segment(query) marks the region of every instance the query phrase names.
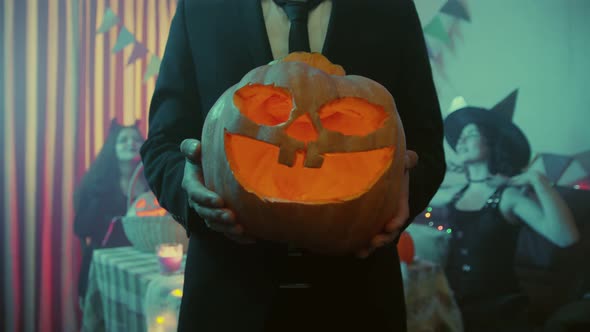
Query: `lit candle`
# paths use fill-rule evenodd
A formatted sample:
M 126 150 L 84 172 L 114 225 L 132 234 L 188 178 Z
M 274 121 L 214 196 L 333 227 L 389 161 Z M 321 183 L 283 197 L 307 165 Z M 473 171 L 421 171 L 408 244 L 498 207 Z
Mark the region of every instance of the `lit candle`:
M 183 247 L 181 243 L 168 243 L 166 244 L 160 244 L 157 248 L 157 254 L 160 264 L 161 272 L 167 274 L 177 272 L 180 268 L 182 263 L 183 255 Z

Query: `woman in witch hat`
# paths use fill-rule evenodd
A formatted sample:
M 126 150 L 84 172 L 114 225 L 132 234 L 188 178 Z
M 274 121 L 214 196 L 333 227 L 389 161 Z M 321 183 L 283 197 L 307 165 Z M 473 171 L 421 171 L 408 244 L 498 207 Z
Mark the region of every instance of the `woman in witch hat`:
M 544 176 L 533 170 L 521 173 L 528 164 L 531 152 L 528 140 L 512 120 L 516 96 L 516 91 L 490 110 L 474 107 L 467 107 L 454 111 L 444 120 L 446 141 L 455 151 L 468 180 L 467 184 L 441 189 L 430 203 L 435 206 L 448 206 L 448 221 L 452 226 L 452 237 L 446 269 L 446 274 L 462 312 L 466 331 L 510 331 L 510 325 L 522 331 L 517 322 L 526 304 L 526 298 L 521 290 L 512 265 L 520 226 L 527 225 L 558 246 L 565 247 L 575 243 L 579 236 L 572 214 L 567 205 Z
M 78 291 L 82 301 L 85 295 L 92 255 L 94 248 L 128 246 L 130 243 L 120 225 L 116 224 L 109 230 L 112 218 L 125 215 L 127 208 L 129 182 L 133 172 L 140 163 L 139 150 L 144 140 L 139 130 L 138 123 L 128 126 L 123 126 L 113 119 L 103 146 L 83 178 L 74 195 L 75 216 L 73 225 L 75 235 L 80 239 L 82 250 L 82 259 L 78 282 Z M 140 178 L 137 184 L 137 193 L 148 191 L 147 184 L 144 178 Z

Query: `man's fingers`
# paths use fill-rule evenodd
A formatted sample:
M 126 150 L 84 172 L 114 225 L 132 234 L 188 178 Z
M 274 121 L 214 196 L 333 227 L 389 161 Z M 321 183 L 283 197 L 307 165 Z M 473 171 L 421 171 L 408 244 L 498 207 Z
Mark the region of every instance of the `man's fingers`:
M 240 235 L 244 232 L 243 226 L 235 223 L 235 217 L 232 211 L 228 209 L 213 209 L 205 207 L 199 206 L 198 204 L 189 201 L 189 206 L 194 209 L 197 213 L 203 220 L 207 227 L 214 231 L 219 232 L 230 234 Z
M 367 248 L 359 251 L 356 256 L 359 258 L 363 259 L 368 257 L 370 253 L 370 250 Z
M 406 212 L 406 211 L 402 211 L 404 212 L 400 214 L 393 219 L 385 225 L 385 232 L 388 233 L 392 233 L 396 231 L 405 224 L 405 223 L 409 217 L 409 213 Z
M 194 208 L 197 213 L 201 218 L 217 223 L 228 225 L 235 225 L 235 217 L 233 213 L 228 209 L 211 208 L 205 207 L 195 204 Z
M 193 188 L 187 188 L 188 199 L 203 207 L 215 208 L 219 208 L 223 207 L 223 201 L 219 195 L 214 192 L 209 190 L 200 183 L 195 185 L 195 187 L 199 187 L 197 189 Z
M 244 231 L 243 226 L 232 223 L 230 224 L 221 222 L 217 220 L 211 219 L 212 220 L 206 219 L 204 219 L 204 222 L 208 228 L 212 230 L 217 232 L 230 234 L 239 235 L 243 234 Z
M 382 234 L 380 234 L 374 237 L 371 242 L 371 247 L 374 248 L 379 248 L 383 246 L 389 242 L 393 241 L 394 237 L 395 234 L 396 236 L 396 232 L 392 233 Z
M 400 200 L 400 205 L 398 209 L 397 215 L 385 225 L 385 233 L 391 233 L 396 231 L 405 224 L 409 217 L 409 207 L 407 202 L 407 198 L 401 197 Z M 402 192 L 402 196 L 404 196 Z
M 186 139 L 184 140 L 183 140 L 180 146 L 180 150 L 189 161 L 194 162 L 200 162 L 201 154 L 201 145 L 199 140 L 195 139 Z
M 180 145 L 180 149 L 186 159 L 184 175 L 182 186 L 187 194 L 190 207 L 194 209 L 204 221 L 207 227 L 215 231 L 223 233 L 228 237 L 237 242 L 244 243 L 250 243 L 254 240 L 242 235 L 244 231 L 243 227 L 235 223 L 235 216 L 232 211 L 222 208 L 224 204 L 222 198 L 214 192 L 204 186 L 201 164 L 201 145 L 199 140 L 195 139 L 184 139 Z
M 195 180 L 196 181 L 184 181 L 183 186 L 187 194 L 189 200 L 194 202 L 199 205 L 207 207 L 215 208 L 215 207 L 219 208 L 223 207 L 223 201 L 219 195 L 214 192 L 209 190 L 200 182 Z
M 405 168 L 407 169 L 411 169 L 417 165 L 419 158 L 416 152 L 412 150 L 406 150 L 405 156 L 404 158 L 405 164 Z
M 357 257 L 362 258 L 366 258 L 376 249 L 383 246 L 388 243 L 393 241 L 399 234 L 401 227 L 405 224 L 409 217 L 408 190 L 409 174 L 405 172 L 403 182 L 403 187 L 400 193 L 398 210 L 395 217 L 385 225 L 383 233 L 379 234 L 372 238 L 368 248 L 365 248 L 357 252 Z M 413 150 L 407 150 L 405 156 L 405 163 L 406 169 L 410 169 L 416 165 L 418 160 L 418 156 Z
M 357 252 L 356 255 L 359 258 L 366 258 L 374 251 L 378 248 L 382 247 L 388 243 L 392 242 L 398 235 L 399 231 L 395 231 L 391 233 L 384 233 L 376 235 L 371 241 L 369 247 L 363 249 Z
M 408 201 L 409 199 L 408 184 L 409 186 L 409 174 L 404 174 L 403 184 L 404 188 L 401 190 L 398 202 L 398 210 L 394 218 L 389 222 L 385 226 L 385 232 L 390 233 L 397 230 L 405 224 L 409 218 L 410 214 L 410 210 Z

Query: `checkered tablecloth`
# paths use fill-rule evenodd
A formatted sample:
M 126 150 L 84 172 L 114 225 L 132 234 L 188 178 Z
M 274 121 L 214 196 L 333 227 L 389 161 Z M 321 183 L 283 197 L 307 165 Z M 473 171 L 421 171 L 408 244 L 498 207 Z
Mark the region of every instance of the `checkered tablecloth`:
M 103 331 L 116 332 L 146 332 L 145 300 L 147 292 L 151 283 L 167 277 L 162 276 L 156 254 L 141 252 L 131 247 L 114 248 L 95 250 L 93 256 L 89 276 L 87 293 L 83 307 L 82 331 L 95 332 Z
M 148 331 L 176 331 L 176 321 L 181 300 L 184 277 L 181 273 L 170 276 L 163 276 L 160 272 L 156 255 L 140 252 L 130 247 L 95 250 L 91 267 L 86 300 L 84 306 L 83 331 L 143 332 Z M 408 266 L 403 266 L 404 284 L 408 324 L 408 331 L 415 332 L 440 331 L 463 331 L 460 312 L 441 266 L 426 261 L 419 260 Z

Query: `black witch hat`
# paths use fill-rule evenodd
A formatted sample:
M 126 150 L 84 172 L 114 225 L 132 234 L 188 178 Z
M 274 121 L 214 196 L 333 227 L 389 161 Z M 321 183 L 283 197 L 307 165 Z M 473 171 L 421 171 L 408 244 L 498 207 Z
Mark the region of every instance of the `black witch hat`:
M 515 168 L 521 169 L 528 165 L 531 153 L 530 145 L 528 140 L 520 129 L 513 123 L 512 119 L 514 112 L 518 90 L 515 90 L 501 101 L 490 109 L 469 106 L 457 110 L 448 115 L 444 122 L 445 138 L 450 145 L 454 150 L 459 137 L 463 128 L 467 125 L 472 123 L 486 128 L 490 137 L 485 137 L 491 141 L 501 139 L 502 142 L 511 142 L 503 147 L 511 158 L 510 162 Z

